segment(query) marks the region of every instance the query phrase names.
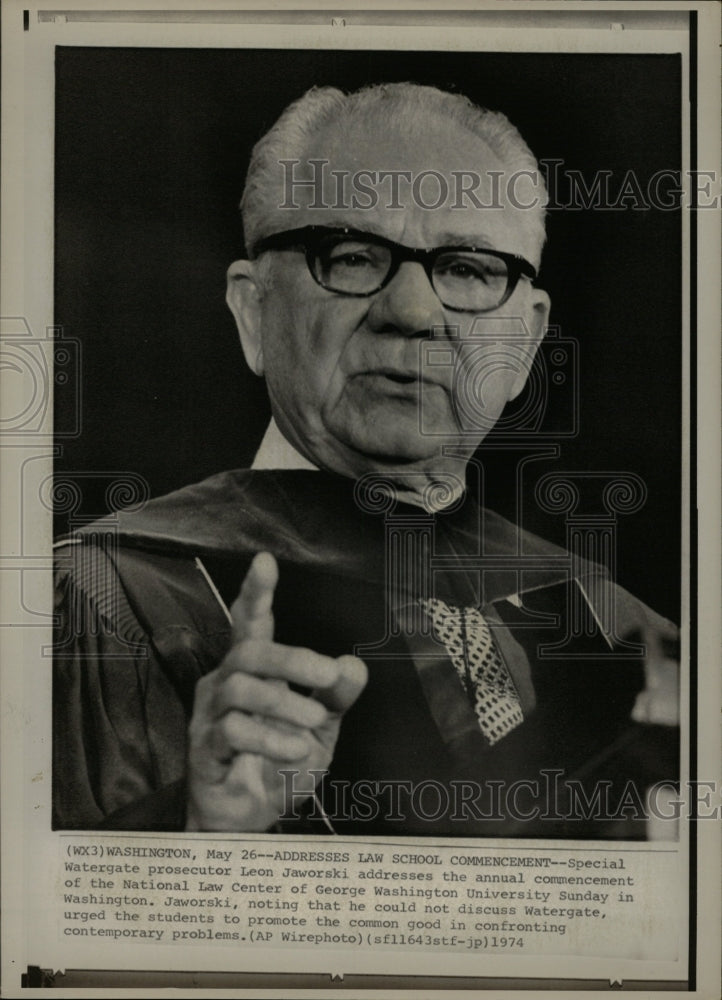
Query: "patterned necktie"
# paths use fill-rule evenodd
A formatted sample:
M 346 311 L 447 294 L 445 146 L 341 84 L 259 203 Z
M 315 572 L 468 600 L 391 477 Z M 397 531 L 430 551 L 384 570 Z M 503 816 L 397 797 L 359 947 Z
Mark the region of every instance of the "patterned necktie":
M 419 603 L 430 618 L 436 635 L 444 645 L 466 692 L 472 702 L 480 729 L 487 743 L 492 746 L 523 722 L 523 716 L 520 701 L 508 670 L 497 650 L 489 626 L 476 608 L 454 608 L 437 599 L 421 599 Z

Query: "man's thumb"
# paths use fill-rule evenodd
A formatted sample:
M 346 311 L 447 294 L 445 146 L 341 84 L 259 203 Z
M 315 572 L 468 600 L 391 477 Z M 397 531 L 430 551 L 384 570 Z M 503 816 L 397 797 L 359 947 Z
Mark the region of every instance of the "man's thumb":
M 275 559 L 269 552 L 261 552 L 254 557 L 241 587 L 240 593 L 230 609 L 233 626 L 233 644 L 249 639 L 272 640 L 274 632 L 273 603 L 275 588 L 278 581 L 278 567 Z

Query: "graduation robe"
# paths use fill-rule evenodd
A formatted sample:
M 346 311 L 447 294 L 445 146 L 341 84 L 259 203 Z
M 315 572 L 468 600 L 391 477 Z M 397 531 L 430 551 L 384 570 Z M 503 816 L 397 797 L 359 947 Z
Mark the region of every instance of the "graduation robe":
M 229 647 L 230 627 L 224 607 L 234 600 L 253 555 L 265 549 L 278 559 L 280 574 L 274 602 L 276 641 L 333 656 L 356 651 L 369 666 L 368 686 L 344 717 L 330 770 L 297 818 L 282 819 L 277 829 L 324 833 L 319 801 L 338 833 L 471 836 L 644 837 L 640 808 L 646 785 L 677 776 L 677 730 L 633 724 L 628 717 L 644 679 L 640 649 L 617 641 L 663 627 L 664 621 L 630 594 L 605 579 L 604 570 L 526 532 L 478 504 L 471 494 L 435 515 L 372 493 L 360 498 L 354 482 L 318 471 L 238 471 L 225 473 L 84 528 L 57 548 L 53 733 L 54 827 L 183 830 L 185 819 L 186 734 L 197 679 L 220 664 Z M 491 747 L 484 740 L 473 707 L 445 650 L 415 611 L 422 596 L 435 596 L 452 606 L 481 608 L 514 683 L 524 715 L 523 723 Z

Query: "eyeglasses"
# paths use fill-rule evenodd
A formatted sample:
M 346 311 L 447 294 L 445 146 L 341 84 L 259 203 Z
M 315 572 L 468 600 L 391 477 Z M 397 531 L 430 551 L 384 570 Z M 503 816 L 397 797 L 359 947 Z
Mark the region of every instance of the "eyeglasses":
M 336 294 L 354 297 L 368 297 L 380 291 L 392 280 L 403 262 L 412 261 L 420 263 L 443 306 L 455 312 L 483 313 L 497 309 L 509 299 L 522 276 L 533 281 L 538 273 L 529 262 L 519 255 L 470 246 L 446 246 L 429 249 L 410 248 L 380 236 L 352 229 L 311 225 L 274 234 L 260 240 L 253 248 L 253 257 L 268 250 L 304 250 L 309 273 L 321 287 Z

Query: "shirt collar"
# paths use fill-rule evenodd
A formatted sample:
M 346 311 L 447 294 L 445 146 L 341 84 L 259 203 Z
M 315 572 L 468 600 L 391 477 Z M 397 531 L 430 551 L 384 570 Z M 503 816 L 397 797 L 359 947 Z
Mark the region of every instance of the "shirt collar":
M 251 466 L 253 470 L 317 470 L 316 466 L 309 461 L 282 435 L 273 417 L 270 422 Z

